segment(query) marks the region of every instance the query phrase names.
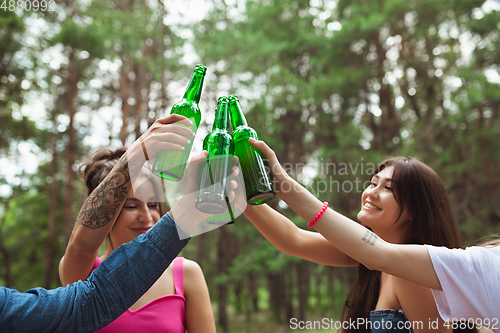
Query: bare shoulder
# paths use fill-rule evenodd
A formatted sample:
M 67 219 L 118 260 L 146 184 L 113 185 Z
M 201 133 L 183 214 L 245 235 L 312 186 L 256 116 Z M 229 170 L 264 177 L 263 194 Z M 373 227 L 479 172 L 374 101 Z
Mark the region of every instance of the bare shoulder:
M 451 329 L 447 328 L 439 315 L 437 307 L 433 297 L 431 289 L 425 287 L 404 279 L 392 276 L 392 281 L 396 295 L 406 316 L 411 323 L 421 323 L 420 327 L 413 327 L 415 333 L 428 332 L 429 324 L 437 325 L 433 331 L 435 333 L 451 333 Z
M 193 296 L 198 298 L 203 294 L 208 294 L 208 289 L 204 275 L 202 270 L 199 264 L 192 260 L 184 259 L 184 276 L 185 296 L 189 298 Z
M 183 264 L 184 272 L 184 279 L 186 280 L 203 278 L 203 272 L 199 264 L 195 261 L 184 258 Z

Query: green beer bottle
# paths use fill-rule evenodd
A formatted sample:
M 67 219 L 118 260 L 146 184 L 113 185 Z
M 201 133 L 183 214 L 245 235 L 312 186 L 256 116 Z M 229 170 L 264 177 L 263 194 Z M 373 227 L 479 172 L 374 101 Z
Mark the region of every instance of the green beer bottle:
M 194 124 L 189 128 L 196 134 L 201 121 L 201 113 L 198 105 L 201 95 L 204 78 L 206 71 L 206 67 L 202 65 L 197 65 L 193 75 L 182 99 L 172 107 L 170 114 L 178 114 L 187 117 Z M 163 150 L 157 155 L 152 167 L 153 173 L 163 178 L 174 181 L 178 181 L 182 178 L 187 161 L 193 145 L 194 139 L 190 139 L 191 143 L 182 151 L 177 151 Z
M 250 137 L 258 140 L 258 136 L 255 130 L 249 127 L 243 113 L 236 95 L 230 95 L 229 98 L 231 121 L 233 131 L 232 136 L 235 145 L 234 154 L 238 157 L 245 184 L 247 203 L 252 205 L 256 205 L 264 203 L 274 198 L 276 194 L 273 189 L 270 177 L 268 173 L 269 169 L 261 151 L 253 147 L 248 140 Z
M 218 99 L 218 105 L 212 130 L 205 138 L 203 143 L 203 147 L 208 153 L 206 161 L 200 165 L 200 181 L 195 204 L 196 208 L 200 211 L 213 214 L 219 214 L 225 212 L 228 208 L 227 190 L 228 180 L 232 170 L 234 151 L 234 145 L 232 137 L 228 132 L 229 123 L 228 104 L 228 98 L 224 96 Z

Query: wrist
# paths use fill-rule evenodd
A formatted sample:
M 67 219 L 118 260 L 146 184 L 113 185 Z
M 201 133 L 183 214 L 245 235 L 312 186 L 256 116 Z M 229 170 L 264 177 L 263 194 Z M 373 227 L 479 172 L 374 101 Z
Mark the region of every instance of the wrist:
M 200 222 L 210 216 L 212 214 L 203 213 L 197 210 L 194 206 L 194 200 L 190 200 L 183 197 L 174 205 L 168 213 L 172 218 L 186 233 L 191 234 L 199 223 Z
M 296 186 L 300 186 L 294 179 L 287 174 L 280 176 L 276 181 L 275 188 L 276 193 L 279 198 L 283 200 L 294 193 L 296 190 Z

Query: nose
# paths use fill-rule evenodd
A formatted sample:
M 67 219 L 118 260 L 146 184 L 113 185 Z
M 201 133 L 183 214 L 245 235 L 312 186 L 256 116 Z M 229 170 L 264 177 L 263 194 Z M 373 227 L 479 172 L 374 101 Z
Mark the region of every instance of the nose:
M 139 222 L 146 224 L 151 224 L 151 226 L 154 222 L 154 220 L 148 207 L 146 203 L 145 205 L 142 205 L 138 212 L 138 218 Z
M 371 185 L 366 188 L 365 193 L 368 197 L 378 198 L 379 194 L 379 186 L 372 187 Z

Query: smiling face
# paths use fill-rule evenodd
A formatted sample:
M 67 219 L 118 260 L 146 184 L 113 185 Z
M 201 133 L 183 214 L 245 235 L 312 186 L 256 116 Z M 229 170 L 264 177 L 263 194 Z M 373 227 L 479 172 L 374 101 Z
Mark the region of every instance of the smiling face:
M 158 202 L 146 202 L 137 199 L 131 191 L 128 196 L 120 213 L 109 235 L 112 247 L 111 251 L 124 243 L 131 241 L 141 234 L 146 232 L 161 218 L 160 210 Z M 110 250 L 108 245 L 108 251 Z
M 372 177 L 369 185 L 362 194 L 361 210 L 358 214 L 358 219 L 373 230 L 372 231 L 387 241 L 397 243 L 401 242 L 404 232 L 408 226 L 409 216 L 405 210 L 399 217 L 401 209 L 394 196 L 392 185 L 393 185 L 392 174 L 393 176 L 393 166 L 388 166 Z

